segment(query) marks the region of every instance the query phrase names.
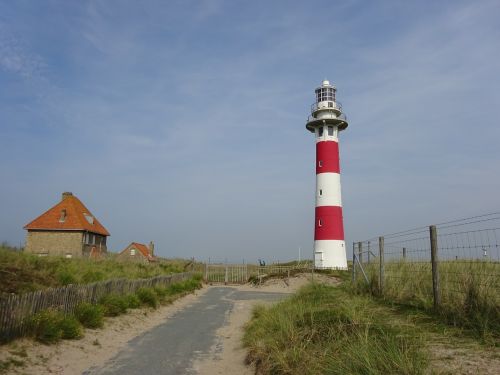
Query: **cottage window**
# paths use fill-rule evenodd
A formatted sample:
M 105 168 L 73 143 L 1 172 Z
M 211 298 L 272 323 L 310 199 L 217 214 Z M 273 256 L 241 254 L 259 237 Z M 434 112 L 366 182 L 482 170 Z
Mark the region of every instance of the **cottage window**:
M 66 209 L 62 209 L 64 210 L 61 210 L 61 213 L 59 221 L 60 222 L 62 223 L 65 222 L 67 214 L 67 213 Z
M 130 254 L 131 256 L 135 256 L 136 254 L 136 250 L 135 249 L 131 249 L 130 252 Z

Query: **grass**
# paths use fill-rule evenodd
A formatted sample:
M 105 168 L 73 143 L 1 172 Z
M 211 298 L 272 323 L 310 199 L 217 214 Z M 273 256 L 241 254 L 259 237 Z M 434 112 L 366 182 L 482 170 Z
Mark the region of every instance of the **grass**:
M 2 281 L 0 285 L 0 293 L 20 293 L 73 284 L 83 284 L 110 279 L 123 278 L 133 279 L 153 277 L 166 274 L 184 272 L 186 265 L 191 261 L 185 260 L 163 260 L 157 263 L 145 264 L 115 261 L 113 253 L 106 259 L 99 260 L 79 259 L 75 258 L 69 259 L 54 256 L 50 257 L 39 257 L 35 255 L 25 253 L 4 243 L 0 247 L 0 277 Z
M 45 310 L 32 317 L 30 326 L 31 326 L 30 332 L 37 341 L 47 344 L 52 344 L 64 339 L 78 339 L 83 337 L 82 327 L 79 321 L 73 315 L 66 316 L 61 312 L 54 310 Z
M 170 303 L 174 300 L 201 287 L 201 276 L 194 276 L 196 277 L 166 286 L 157 286 L 153 288 L 139 288 L 135 294 L 122 295 L 110 294 L 101 299 L 97 305 L 86 303 L 82 303 L 76 307 L 74 314 L 66 315 L 56 310 L 50 309 L 42 311 L 31 318 L 29 334 L 38 341 L 47 344 L 53 344 L 58 342 L 62 339 L 78 339 L 83 337 L 83 327 L 96 329 L 104 327 L 104 316 L 112 317 L 127 313 L 128 308 L 137 308 L 143 306 L 148 306 L 156 309 L 160 304 L 165 304 Z
M 358 295 L 354 296 L 344 288 L 327 286 L 319 284 L 309 284 L 291 298 L 270 307 L 260 306 L 254 310 L 252 319 L 245 328 L 244 344 L 248 349 L 247 361 L 256 363 L 259 373 L 282 374 L 420 374 L 425 373 L 428 363 L 427 353 L 422 349 L 422 340 L 414 327 L 392 320 L 390 310 L 380 306 L 368 296 Z
M 80 322 L 84 327 L 89 328 L 99 328 L 103 327 L 104 321 L 104 314 L 105 310 L 104 306 L 100 305 L 93 305 L 89 303 L 80 303 L 76 308 L 74 315 Z
M 438 311 L 434 311 L 431 267 L 429 263 L 417 263 L 401 261 L 384 263 L 385 271 L 383 295 L 380 295 L 379 284 L 378 266 L 374 264 L 366 265 L 365 270 L 369 276 L 369 285 L 360 275 L 352 286 L 353 291 L 359 293 L 369 293 L 382 298 L 385 302 L 406 305 L 418 308 L 438 318 L 448 324 L 468 330 L 474 335 L 481 338 L 486 342 L 498 346 L 500 342 L 500 304 L 499 263 L 478 261 L 465 262 L 461 261 L 443 261 L 439 263 L 441 298 L 441 305 Z

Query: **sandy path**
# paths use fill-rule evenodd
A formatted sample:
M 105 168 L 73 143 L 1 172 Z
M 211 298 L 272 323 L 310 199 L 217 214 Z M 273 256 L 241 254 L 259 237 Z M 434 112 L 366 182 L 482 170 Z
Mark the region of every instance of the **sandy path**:
M 226 324 L 217 331 L 215 343 L 208 354 L 201 356 L 194 361 L 193 368 L 197 374 L 204 375 L 230 374 L 247 375 L 251 375 L 255 373 L 254 367 L 245 365 L 246 350 L 242 346 L 242 339 L 244 332 L 244 326 L 250 320 L 253 307 L 257 304 L 271 304 L 275 302 L 271 301 L 264 301 L 257 299 L 235 301 L 233 308 L 227 318 Z M 301 287 L 311 281 L 311 274 L 301 274 L 287 280 L 277 279 L 273 279 L 266 282 L 261 286 L 244 285 L 235 287 L 240 291 L 259 291 L 271 293 L 294 293 Z M 338 280 L 320 275 L 315 275 L 315 281 L 319 281 L 330 284 L 337 284 Z

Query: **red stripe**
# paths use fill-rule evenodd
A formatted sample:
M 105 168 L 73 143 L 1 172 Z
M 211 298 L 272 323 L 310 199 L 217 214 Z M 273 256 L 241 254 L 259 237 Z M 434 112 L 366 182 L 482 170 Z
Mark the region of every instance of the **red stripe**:
M 320 206 L 316 207 L 315 214 L 315 233 L 314 240 L 344 240 L 343 220 L 342 213 L 342 207 L 334 206 Z
M 316 144 L 316 174 L 328 172 L 333 173 L 340 173 L 339 150 L 338 143 L 334 141 L 322 141 L 317 143 Z

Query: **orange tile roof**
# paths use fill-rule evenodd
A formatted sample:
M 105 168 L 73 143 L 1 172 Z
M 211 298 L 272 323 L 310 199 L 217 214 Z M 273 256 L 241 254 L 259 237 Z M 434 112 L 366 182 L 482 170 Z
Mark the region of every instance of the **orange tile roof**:
M 69 193 L 63 194 L 63 200 L 35 219 L 23 227 L 27 230 L 56 230 L 54 231 L 79 230 L 86 231 L 107 236 L 111 235 L 104 227 L 92 214 L 78 198 Z M 63 212 L 65 209 L 65 217 L 62 221 Z
M 120 254 L 124 252 L 133 247 L 134 248 L 140 251 L 144 256 L 150 260 L 154 260 L 154 256 L 150 254 L 150 250 L 149 249 L 146 245 L 134 242 L 133 242 L 125 248 Z

